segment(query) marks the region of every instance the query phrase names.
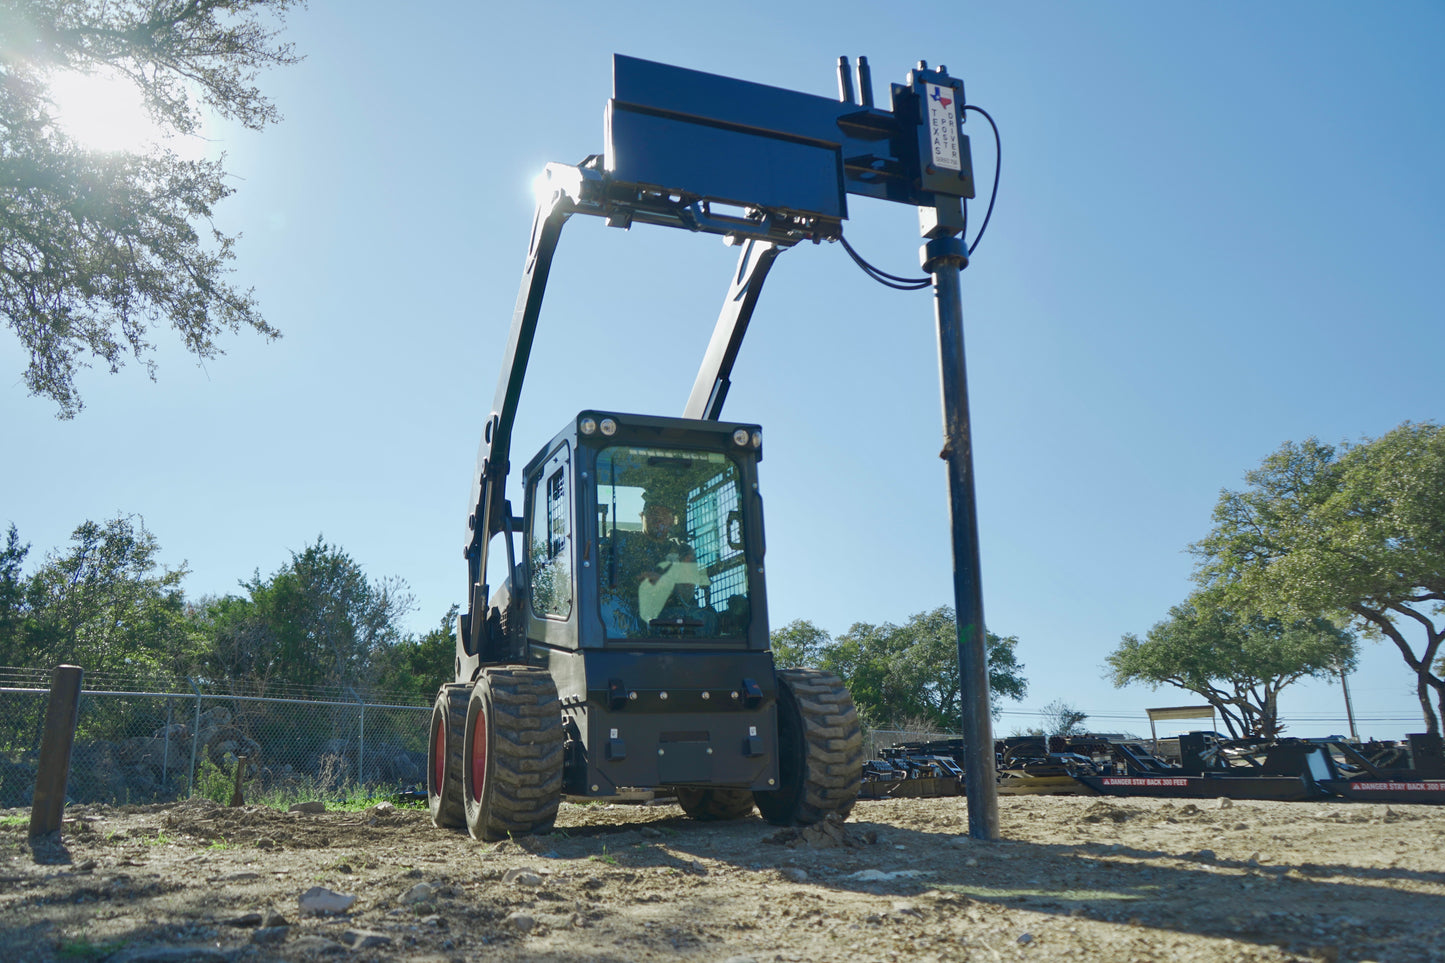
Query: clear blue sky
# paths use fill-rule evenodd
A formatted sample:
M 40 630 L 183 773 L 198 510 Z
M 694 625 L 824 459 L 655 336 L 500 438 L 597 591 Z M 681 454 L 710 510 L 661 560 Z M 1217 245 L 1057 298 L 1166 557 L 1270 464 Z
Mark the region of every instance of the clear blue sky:
M 696 15 L 675 4 L 315 4 L 286 30 L 306 62 L 262 79 L 286 120 L 263 134 L 214 129 L 236 178 L 217 225 L 242 235 L 236 274 L 286 336 L 275 344 L 237 335 L 202 369 L 160 333 L 156 385 L 137 367 L 80 378 L 88 409 L 67 424 L 19 382 L 24 360 L 12 335 L 0 337 L 6 470 L 0 478 L 0 522 L 13 521 L 37 554 L 63 543 L 79 521 L 135 512 L 158 537 L 166 562 L 189 564 L 188 594 L 226 593 L 257 569 L 268 574 L 321 533 L 377 575 L 404 577 L 419 603 L 412 626 L 423 631 L 464 595 L 463 522 L 478 434 L 491 402 L 530 227 L 532 178 L 547 161 L 576 162 L 599 148 L 614 51 L 831 96 L 837 55 L 869 56 L 879 97 L 919 59 L 946 64 L 1003 129 L 1004 176 L 992 224 L 963 280 L 987 619 L 994 632 L 1019 636 L 1031 692 L 996 725 L 1005 734 L 1059 697 L 1090 713 L 1097 728 L 1147 730 L 1143 707 L 1196 701 L 1175 690 L 1113 689 L 1101 665 L 1123 632 L 1144 632 L 1190 591 L 1188 544 L 1206 533 L 1216 497 L 1286 439 L 1356 439 L 1445 414 L 1438 370 L 1445 346 L 1437 277 L 1444 258 L 1445 7 L 1432 3 L 1115 4 L 731 4 Z M 805 617 L 834 632 L 953 603 L 935 338 L 929 294 L 891 292 L 864 278 L 835 244 L 787 251 L 774 269 L 736 372 L 726 414 L 763 423 L 772 623 Z M 574 219 L 562 241 L 516 434 L 518 464 L 583 407 L 680 414 L 736 255 L 713 237 Z M 1364 734 L 1393 738 L 1420 726 L 1411 675 L 1393 648 L 1370 643 L 1352 687 Z M 846 233 L 863 254 L 893 273 L 914 273 L 918 246 L 914 210 L 856 199 Z M 1287 689 L 1281 708 L 1296 735 L 1345 731 L 1338 684 Z M 995 158 L 984 124 L 968 125 L 982 185 Z M 635 364 L 643 341 L 655 347 L 644 372 Z

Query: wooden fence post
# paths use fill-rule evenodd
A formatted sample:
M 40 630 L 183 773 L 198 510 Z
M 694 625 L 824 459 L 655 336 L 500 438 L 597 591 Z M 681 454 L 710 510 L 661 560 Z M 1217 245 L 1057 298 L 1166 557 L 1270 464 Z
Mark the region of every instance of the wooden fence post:
M 80 666 L 62 665 L 54 669 L 46 713 L 29 830 L 31 838 L 58 832 L 61 826 L 71 757 L 78 714 L 78 707 L 83 671 Z

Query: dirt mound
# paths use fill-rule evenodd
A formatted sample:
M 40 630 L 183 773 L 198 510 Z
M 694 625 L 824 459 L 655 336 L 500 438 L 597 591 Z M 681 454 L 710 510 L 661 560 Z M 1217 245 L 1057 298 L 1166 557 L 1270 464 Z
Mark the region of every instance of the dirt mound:
M 763 838 L 761 842 L 793 848 L 804 847 L 815 849 L 843 848 L 856 848 L 877 843 L 877 833 L 873 829 L 861 830 L 845 823 L 843 818 L 830 813 L 823 822 L 799 828 L 788 827 Z

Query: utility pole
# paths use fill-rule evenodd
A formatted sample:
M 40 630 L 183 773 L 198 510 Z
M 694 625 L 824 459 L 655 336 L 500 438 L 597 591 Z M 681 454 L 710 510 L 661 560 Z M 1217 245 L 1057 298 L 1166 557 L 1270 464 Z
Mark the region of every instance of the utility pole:
M 1342 685 L 1345 705 L 1350 731 L 1350 735 L 1352 740 L 1358 741 L 1359 737 L 1357 732 L 1355 719 L 1352 708 L 1351 697 L 1347 679 L 1347 672 L 1342 666 L 1339 671 L 1340 680 Z

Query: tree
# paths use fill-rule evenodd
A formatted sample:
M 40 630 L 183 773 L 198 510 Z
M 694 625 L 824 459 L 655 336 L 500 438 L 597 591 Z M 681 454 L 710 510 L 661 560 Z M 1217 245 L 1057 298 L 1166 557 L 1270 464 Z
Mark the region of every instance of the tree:
M 775 665 L 780 668 L 820 666 L 832 641 L 830 634 L 809 621 L 798 619 L 771 633 L 771 644 Z
M 26 580 L 21 571 L 30 546 L 21 544 L 16 526 L 12 523 L 9 527 L 5 547 L 0 552 L 0 665 L 16 665 L 20 660 L 20 654 L 23 650 L 23 628 L 26 615 L 25 598 Z
M 1059 698 L 1043 707 L 1042 713 L 1044 722 L 1045 734 L 1051 736 L 1069 736 L 1083 733 L 1082 723 L 1087 720 L 1088 714 L 1073 707 Z
M 159 547 L 156 538 L 134 516 L 119 516 L 102 524 L 86 521 L 74 530 L 68 552 L 50 554 L 35 573 L 25 580 L 23 623 L 4 647 L 7 661 L 27 666 L 46 667 L 65 662 L 82 666 L 88 674 L 114 672 L 133 678 L 168 676 L 178 668 L 183 671 L 195 656 L 195 643 L 189 629 L 181 583 L 188 570 L 166 568 L 157 561 Z
M 276 44 L 277 30 L 261 21 L 263 11 L 279 22 L 295 0 L 0 0 L 0 311 L 31 356 L 23 377 L 29 392 L 54 400 L 60 418 L 71 418 L 83 406 L 74 384 L 75 370 L 99 358 L 114 374 L 128 352 L 154 376 L 149 331 L 169 323 L 199 360 L 219 355 L 218 334 L 248 327 L 270 338 L 278 335 L 261 317 L 251 291 L 237 291 L 226 281 L 235 241 L 212 226 L 213 209 L 230 192 L 223 161 L 187 161 L 160 144 L 146 155 L 86 152 L 57 125 L 45 83 L 55 71 L 110 72 L 137 85 L 156 123 L 169 132 L 187 135 L 199 129 L 201 105 L 257 131 L 280 118 L 275 108 L 252 83 L 261 68 L 298 62 L 290 44 Z
M 389 649 L 407 640 L 399 624 L 413 604 L 404 583 L 394 578 L 368 579 L 362 568 L 347 553 L 318 537 L 316 543 L 291 554 L 291 561 L 265 580 L 258 574 L 243 585 L 248 595 L 206 600 L 194 615 L 209 644 L 203 674 L 213 681 L 244 684 L 248 689 L 263 691 L 289 685 L 365 688 L 374 685 Z
M 1169 618 L 1156 624 L 1142 640 L 1132 634 L 1125 635 L 1119 647 L 1106 658 L 1116 687 L 1139 681 L 1154 687 L 1166 683 L 1198 694 L 1218 710 L 1231 734 L 1237 738 L 1271 738 L 1279 735 L 1278 696 L 1282 688 L 1304 676 L 1323 677 L 1352 667 L 1356 653 L 1353 636 L 1322 617 L 1287 622 L 1255 614 L 1240 614 L 1229 608 L 1220 592 L 1202 592 L 1170 610 Z
M 1215 509 L 1213 531 L 1192 548 L 1201 561 L 1195 576 L 1200 583 L 1224 594 L 1231 604 L 1285 619 L 1325 616 L 1351 622 L 1369 637 L 1390 639 L 1416 677 L 1417 694 L 1429 733 L 1440 733 L 1438 710 L 1445 714 L 1445 678 L 1436 662 L 1445 638 L 1445 433 L 1436 424 L 1406 422 L 1382 437 L 1352 445 L 1328 446 L 1312 438 L 1300 444 L 1287 443 L 1246 476 L 1247 489 L 1223 492 Z
M 786 666 L 810 662 L 841 676 L 865 720 L 876 727 L 922 722 L 946 731 L 958 727 L 960 716 L 956 621 L 952 608 L 942 607 L 912 616 L 905 625 L 857 623 L 836 640 L 810 622 L 796 621 L 773 633 L 773 645 Z M 1027 687 L 1015 650 L 1019 640 L 987 633 L 987 654 L 994 715 L 998 714 L 1000 698 L 1022 699 Z
M 453 604 L 437 626 L 420 637 L 406 637 L 382 651 L 375 660 L 375 687 L 389 695 L 430 702 L 441 683 L 453 681 L 453 666 L 456 655 L 454 634 L 459 607 Z

